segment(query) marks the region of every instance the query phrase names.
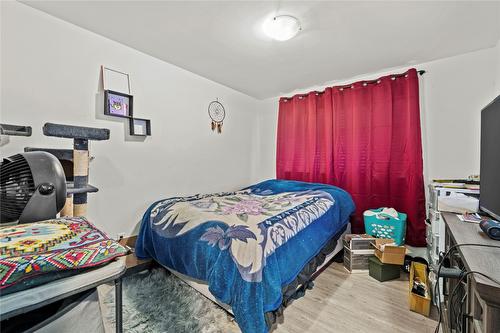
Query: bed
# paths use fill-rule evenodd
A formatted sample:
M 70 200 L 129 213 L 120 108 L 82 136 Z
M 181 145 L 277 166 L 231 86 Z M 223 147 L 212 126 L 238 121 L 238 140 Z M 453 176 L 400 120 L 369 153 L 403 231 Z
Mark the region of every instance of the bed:
M 326 262 L 328 253 L 338 251 L 339 239 L 347 230 L 350 216 L 354 211 L 354 203 L 346 191 L 330 185 L 281 180 L 268 180 L 239 191 L 171 198 L 159 201 L 150 206 L 144 215 L 136 246 L 136 254 L 140 259 L 152 258 L 184 279 L 199 290 L 208 287 L 210 297 L 230 308 L 243 333 L 267 332 L 269 327 L 269 317 L 281 309 L 284 303 L 300 284 L 305 284 L 315 271 Z

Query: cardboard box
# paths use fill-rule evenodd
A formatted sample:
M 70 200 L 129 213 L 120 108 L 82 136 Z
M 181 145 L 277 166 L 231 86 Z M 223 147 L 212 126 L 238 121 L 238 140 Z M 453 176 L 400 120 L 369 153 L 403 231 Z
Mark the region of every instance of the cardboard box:
M 412 262 L 410 271 L 409 292 L 409 304 L 410 310 L 419 313 L 428 317 L 430 313 L 431 304 L 430 289 L 428 280 L 427 275 L 427 268 L 425 264 L 420 263 L 416 262 Z M 427 292 L 425 297 L 412 292 L 414 278 L 417 278 L 425 284 Z
M 406 248 L 404 246 L 388 245 L 395 242 L 391 239 L 384 239 L 378 238 L 380 239 L 375 239 L 375 242 L 371 244 L 375 247 L 375 255 L 381 262 L 386 264 L 403 265 L 406 252 Z

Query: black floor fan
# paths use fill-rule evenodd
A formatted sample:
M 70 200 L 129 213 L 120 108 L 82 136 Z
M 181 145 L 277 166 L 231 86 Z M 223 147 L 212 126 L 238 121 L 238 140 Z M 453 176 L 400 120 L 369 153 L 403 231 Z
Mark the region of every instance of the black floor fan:
M 66 199 L 66 186 L 65 175 L 61 164 L 57 158 L 49 153 L 39 151 L 17 154 L 3 159 L 0 165 L 0 223 L 5 224 L 28 223 L 54 218 L 63 207 Z

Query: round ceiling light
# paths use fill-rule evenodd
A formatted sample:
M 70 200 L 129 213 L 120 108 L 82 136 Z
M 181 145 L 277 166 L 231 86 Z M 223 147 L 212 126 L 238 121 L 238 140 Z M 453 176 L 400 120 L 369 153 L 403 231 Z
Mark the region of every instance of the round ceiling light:
M 265 21 L 263 27 L 264 33 L 271 38 L 280 41 L 285 41 L 290 39 L 297 35 L 297 34 L 301 29 L 300 23 L 298 19 L 292 16 L 288 15 L 279 15 Z

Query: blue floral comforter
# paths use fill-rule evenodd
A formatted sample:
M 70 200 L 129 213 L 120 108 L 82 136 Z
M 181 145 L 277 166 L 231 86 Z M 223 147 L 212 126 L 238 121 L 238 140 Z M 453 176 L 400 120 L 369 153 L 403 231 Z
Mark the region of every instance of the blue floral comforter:
M 326 243 L 344 227 L 354 210 L 354 203 L 347 192 L 334 186 L 283 180 L 268 180 L 240 191 L 172 198 L 156 202 L 145 212 L 136 245 L 136 255 L 140 258 L 152 258 L 160 263 L 181 273 L 207 282 L 211 293 L 219 300 L 230 305 L 241 330 L 246 333 L 267 332 L 264 313 L 278 308 L 282 301 L 281 288 L 293 281 L 308 261 L 316 255 Z

